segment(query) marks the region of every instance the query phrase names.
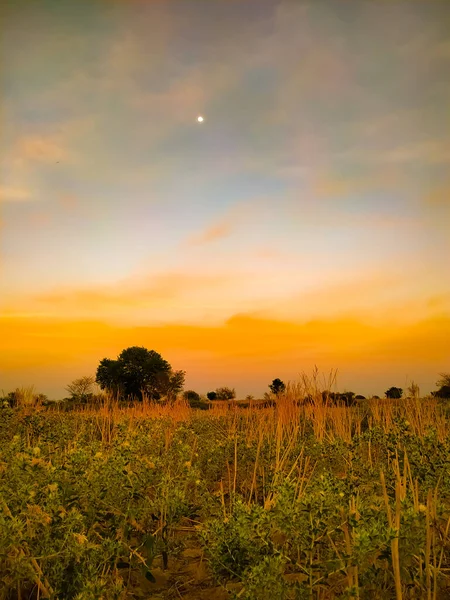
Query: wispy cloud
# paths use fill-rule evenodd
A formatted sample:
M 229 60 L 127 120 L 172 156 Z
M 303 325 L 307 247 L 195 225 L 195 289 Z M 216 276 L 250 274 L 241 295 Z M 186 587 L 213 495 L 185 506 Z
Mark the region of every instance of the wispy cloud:
M 24 188 L 4 187 L 0 187 L 0 202 L 18 202 L 27 201 L 32 199 L 32 195 L 29 190 Z
M 41 136 L 24 136 L 18 139 L 16 143 L 16 147 L 13 155 L 14 161 L 20 164 L 27 161 L 45 163 L 53 163 L 58 162 L 68 157 L 67 149 L 63 147 L 62 142 L 56 137 L 43 135 Z
M 224 221 L 224 222 L 213 225 L 201 233 L 193 236 L 188 240 L 187 244 L 193 246 L 201 245 L 209 243 L 229 236 L 232 231 L 232 227 L 233 227 L 231 222 Z

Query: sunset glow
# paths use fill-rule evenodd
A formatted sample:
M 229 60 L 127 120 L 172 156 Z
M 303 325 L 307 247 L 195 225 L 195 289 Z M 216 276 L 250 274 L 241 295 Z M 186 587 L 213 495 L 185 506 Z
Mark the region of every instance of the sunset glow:
M 12 2 L 0 8 L 2 54 L 9 57 L 2 67 L 0 205 L 0 391 L 31 384 L 52 398 L 64 397 L 64 388 L 73 378 L 95 373 L 99 361 L 135 344 L 158 351 L 176 369 L 186 370 L 186 387 L 203 393 L 222 385 L 236 388 L 238 397 L 261 396 L 275 377 L 295 381 L 302 371 L 338 369 L 338 388 L 381 396 L 390 385 L 406 388 L 413 378 L 425 394 L 434 389 L 439 371 L 450 371 L 450 87 L 447 82 L 450 65 L 450 3 L 228 2 L 47 1 L 40 3 Z

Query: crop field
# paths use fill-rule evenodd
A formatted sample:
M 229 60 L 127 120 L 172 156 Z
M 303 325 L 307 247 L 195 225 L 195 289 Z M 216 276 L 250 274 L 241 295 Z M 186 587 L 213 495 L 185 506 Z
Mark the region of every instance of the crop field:
M 450 599 L 450 452 L 449 419 L 445 405 L 436 399 L 367 400 L 351 408 L 324 400 L 320 393 L 312 393 L 305 402 L 300 389 L 293 386 L 268 408 L 251 402 L 248 407 L 217 401 L 209 411 L 194 410 L 180 399 L 169 405 L 142 402 L 130 408 L 112 404 L 69 411 L 53 408 L 0 408 L 0 596 L 1 600 L 56 599 L 210 599 L 273 600 L 352 598 L 371 599 Z

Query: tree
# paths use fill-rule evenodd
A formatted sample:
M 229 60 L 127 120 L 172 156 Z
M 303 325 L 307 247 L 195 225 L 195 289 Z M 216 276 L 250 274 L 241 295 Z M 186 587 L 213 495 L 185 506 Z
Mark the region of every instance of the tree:
M 444 372 L 446 373 L 439 373 L 440 379 L 436 383 L 436 384 L 438 387 L 442 387 L 446 386 L 450 387 L 450 373 Z
M 436 398 L 450 398 L 450 373 L 439 373 L 440 379 L 436 383 L 437 386 L 439 386 L 439 390 L 432 392 L 431 391 L 431 395 Z
M 254 396 L 250 394 L 246 396 L 245 399 L 246 401 L 250 401 L 254 399 Z
M 219 400 L 230 400 L 236 397 L 236 393 L 235 388 L 231 389 L 227 387 L 223 387 L 219 388 L 216 388 L 215 393 L 216 391 L 216 399 Z
M 160 354 L 152 350 L 150 351 L 143 347 L 134 346 L 123 350 L 116 360 L 104 358 L 100 363 L 96 375 L 96 381 L 100 387 L 123 397 L 142 400 L 144 394 L 151 399 L 159 400 L 166 389 L 172 372 L 170 364 L 162 358 Z
M 93 388 L 95 381 L 94 376 L 84 376 L 74 380 L 65 388 L 70 394 L 72 400 L 78 402 L 86 402 L 92 399 L 93 395 Z
M 450 399 L 450 385 L 444 385 L 440 387 L 440 389 L 434 392 L 431 392 L 431 395 L 436 398 L 445 398 Z
M 339 400 L 343 402 L 346 406 L 348 406 L 352 405 L 354 401 L 355 393 L 348 391 L 349 392 L 340 393 L 339 396 Z
M 390 387 L 385 393 L 386 398 L 393 399 L 399 399 L 402 397 L 403 393 L 403 389 L 402 388 L 394 387 Z
M 211 391 L 207 393 L 207 396 L 208 400 L 213 401 L 217 399 L 217 393 L 215 391 Z
M 118 360 L 113 360 L 105 358 L 100 361 L 96 374 L 96 382 L 102 390 L 106 390 L 116 396 L 122 396 L 123 392 L 122 371 L 121 366 Z
M 160 381 L 160 394 L 167 397 L 170 400 L 174 400 L 178 393 L 182 391 L 185 383 L 185 378 L 186 372 L 181 370 L 172 372 L 164 373 L 159 377 Z
M 285 391 L 286 387 L 283 381 L 281 381 L 278 377 L 271 382 L 273 383 L 268 386 L 272 393 L 276 395 L 277 396 Z
M 359 394 L 355 396 L 355 400 L 364 400 L 366 399 L 365 396 Z
M 185 390 L 183 394 L 183 398 L 190 404 L 195 403 L 193 404 L 200 402 L 201 399 L 199 394 L 193 390 Z

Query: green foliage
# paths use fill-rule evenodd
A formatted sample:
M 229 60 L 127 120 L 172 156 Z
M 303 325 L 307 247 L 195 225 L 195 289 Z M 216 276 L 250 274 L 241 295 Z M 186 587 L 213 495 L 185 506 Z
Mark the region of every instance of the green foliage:
M 240 598 L 297 600 L 313 598 L 395 598 L 392 542 L 398 538 L 402 584 L 405 598 L 427 598 L 426 559 L 436 581 L 438 598 L 446 598 L 450 590 L 446 577 L 450 564 L 446 529 L 450 513 L 450 438 L 441 437 L 433 427 L 421 436 L 414 434 L 409 423 L 396 415 L 388 432 L 375 424 L 348 440 L 326 435 L 320 441 L 303 422 L 300 435 L 267 436 L 249 428 L 249 413 L 229 411 L 232 419 L 195 413 L 184 423 L 169 418 L 133 417 L 134 411 L 105 414 L 100 411 L 22 411 L 6 408 L 0 412 L 0 599 L 45 597 L 43 589 L 37 593 L 36 575 L 52 600 L 153 597 L 144 584 L 152 585 L 158 565 L 174 565 L 183 545 L 187 528 L 197 547 L 204 552 L 209 571 L 220 583 L 234 582 Z M 389 527 L 385 498 L 393 515 L 400 506 L 400 530 Z M 405 489 L 398 504 L 395 497 L 400 484 L 393 464 L 396 459 Z M 386 477 L 386 498 L 380 483 L 380 470 Z M 349 575 L 358 567 L 358 588 Z M 435 502 L 432 513 L 427 512 L 427 502 Z M 427 560 L 427 545 L 432 544 L 433 551 Z
M 159 400 L 163 394 L 174 393 L 180 389 L 184 382 L 184 372 L 179 371 L 172 373 L 170 364 L 161 357 L 157 352 L 141 347 L 130 347 L 122 351 L 117 360 L 104 359 L 100 362 L 96 375 L 96 382 L 100 385 L 101 389 L 105 389 L 121 397 L 142 400 L 144 394 L 151 399 Z
M 217 399 L 217 393 L 215 391 L 211 391 L 207 393 L 207 398 L 211 401 L 213 401 Z
M 402 388 L 394 387 L 390 387 L 385 393 L 386 398 L 393 399 L 399 399 L 403 396 L 403 392 Z
M 282 382 L 279 378 L 275 378 L 272 382 L 268 387 L 273 394 L 277 395 L 277 396 L 285 391 L 286 387 L 283 381 Z

